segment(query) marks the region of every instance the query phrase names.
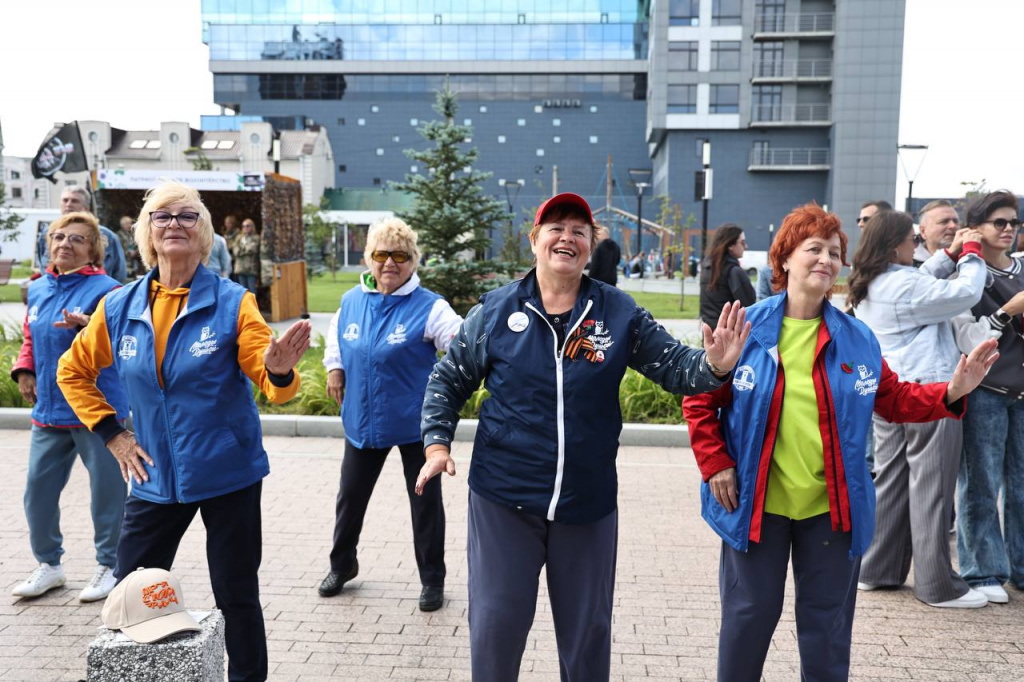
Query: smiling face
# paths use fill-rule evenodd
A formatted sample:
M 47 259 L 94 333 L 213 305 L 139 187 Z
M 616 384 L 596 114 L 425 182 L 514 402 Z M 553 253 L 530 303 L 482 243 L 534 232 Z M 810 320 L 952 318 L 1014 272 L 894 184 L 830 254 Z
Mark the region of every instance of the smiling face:
M 49 233 L 50 261 L 59 274 L 73 271 L 88 265 L 91 260 L 91 255 L 93 232 L 88 225 L 81 223 L 71 223 Z
M 168 226 L 161 228 L 151 222 L 152 245 L 158 257 L 172 260 L 181 259 L 200 258 L 202 251 L 202 247 L 197 232 L 197 225 L 186 229 L 180 225 L 177 219 L 173 219 Z M 200 213 L 199 208 L 186 202 L 177 202 L 164 206 L 156 210 L 176 215 L 183 213 Z
M 791 294 L 798 293 L 805 295 L 824 297 L 834 284 L 842 267 L 840 238 L 838 234 L 828 238 L 814 236 L 806 239 L 796 247 L 785 262 L 785 268 L 788 272 L 788 284 L 787 291 Z
M 537 270 L 541 272 L 561 277 L 581 277 L 584 268 L 589 261 L 593 236 L 591 225 L 581 218 L 570 215 L 554 221 L 542 224 L 531 240 L 531 249 L 537 260 Z

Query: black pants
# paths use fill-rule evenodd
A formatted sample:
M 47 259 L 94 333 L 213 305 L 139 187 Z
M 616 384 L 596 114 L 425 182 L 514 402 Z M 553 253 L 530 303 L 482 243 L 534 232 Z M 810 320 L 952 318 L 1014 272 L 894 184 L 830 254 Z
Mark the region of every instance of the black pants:
M 333 548 L 330 555 L 331 571 L 344 574 L 350 571 L 357 557 L 357 546 L 369 500 L 391 448 L 357 448 L 346 439 L 341 471 L 340 489 L 337 498 Z M 417 496 L 414 491 L 416 480 L 425 461 L 422 443 L 414 442 L 399 445 L 411 510 L 415 555 L 422 585 L 443 586 L 446 573 L 444 558 L 445 520 L 441 487 L 441 475 L 425 484 L 422 496 Z
M 115 576 L 119 582 L 136 568 L 159 568 L 170 570 L 180 542 L 197 511 L 201 514 L 207 533 L 207 556 L 215 602 L 225 618 L 226 649 L 229 659 L 229 679 L 233 682 L 263 682 L 269 673 L 265 629 L 259 594 L 258 574 L 262 550 L 261 519 L 261 481 L 242 490 L 193 503 L 158 504 L 142 500 L 132 495 L 127 498 L 118 546 Z

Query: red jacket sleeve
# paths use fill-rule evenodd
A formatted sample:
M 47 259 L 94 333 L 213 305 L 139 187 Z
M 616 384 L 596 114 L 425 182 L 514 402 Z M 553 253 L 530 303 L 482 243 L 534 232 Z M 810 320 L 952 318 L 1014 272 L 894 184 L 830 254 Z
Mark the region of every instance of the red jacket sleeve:
M 18 356 L 11 370 L 11 376 L 16 382 L 18 374 L 25 371 L 35 373 L 33 345 L 27 313 L 26 314 L 23 329 L 24 340 Z
M 891 423 L 913 423 L 934 421 L 950 417 L 958 419 L 966 412 L 966 399 L 962 398 L 952 405 L 947 406 L 945 401 L 946 397 L 947 383 L 940 382 L 925 384 L 910 382 L 901 382 L 883 359 L 881 380 L 875 398 L 874 411 Z
M 728 454 L 722 432 L 719 411 L 729 406 L 732 400 L 732 380 L 713 391 L 691 396 L 684 396 L 682 403 L 683 414 L 688 424 L 690 441 L 702 478 L 706 481 L 715 474 L 723 470 L 736 466 L 735 460 Z

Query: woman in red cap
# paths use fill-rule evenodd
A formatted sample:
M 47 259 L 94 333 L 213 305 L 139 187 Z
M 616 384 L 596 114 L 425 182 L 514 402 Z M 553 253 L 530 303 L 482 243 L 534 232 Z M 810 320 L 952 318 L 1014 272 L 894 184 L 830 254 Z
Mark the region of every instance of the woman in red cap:
M 434 367 L 424 400 L 422 429 L 427 461 L 417 482 L 417 491 L 439 472 L 456 473 L 449 450 L 461 407 L 483 380 L 491 398 L 483 402 L 472 456 L 468 520 L 469 614 L 473 678 L 499 682 L 516 679 L 536 607 L 539 572 L 545 566 L 563 679 L 597 681 L 609 679 L 612 605 L 617 542 L 617 478 L 615 461 L 621 425 L 619 386 L 627 367 L 632 367 L 673 393 L 694 394 L 715 389 L 727 379 L 747 336 L 744 309 L 737 304 L 726 304 L 715 330 L 703 325 L 704 351 L 688 347 L 677 341 L 626 293 L 582 275 L 599 233 L 586 200 L 568 192 L 551 198 L 539 208 L 529 238 L 537 266 L 524 278 L 486 294 L 469 313 L 446 357 Z

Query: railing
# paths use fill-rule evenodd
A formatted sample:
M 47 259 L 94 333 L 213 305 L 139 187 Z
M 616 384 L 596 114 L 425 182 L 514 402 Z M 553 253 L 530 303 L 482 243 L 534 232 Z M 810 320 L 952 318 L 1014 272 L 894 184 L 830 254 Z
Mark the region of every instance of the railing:
M 788 34 L 811 33 L 834 33 L 834 13 L 798 13 L 796 14 L 779 14 L 755 16 L 754 33 L 775 33 Z
M 786 168 L 787 167 L 830 166 L 830 148 L 754 148 L 751 152 L 749 166 Z
M 831 122 L 831 104 L 770 104 L 768 105 L 756 105 L 752 107 L 751 119 L 755 122 L 765 123 L 769 122 L 788 123 L 816 123 L 827 124 Z
M 770 60 L 761 60 L 754 63 L 753 79 L 830 79 L 832 75 L 832 59 Z

